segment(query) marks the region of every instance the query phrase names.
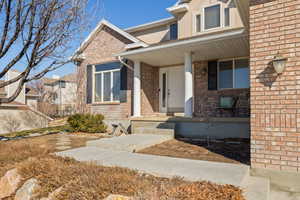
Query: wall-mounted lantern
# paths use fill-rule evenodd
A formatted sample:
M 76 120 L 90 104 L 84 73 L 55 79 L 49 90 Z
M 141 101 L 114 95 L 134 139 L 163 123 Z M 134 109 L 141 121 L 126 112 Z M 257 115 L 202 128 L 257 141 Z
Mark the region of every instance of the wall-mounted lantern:
M 277 73 L 278 74 L 282 74 L 286 66 L 287 58 L 285 58 L 278 54 L 278 55 L 275 56 L 272 63 L 273 63 L 273 66 L 275 70 Z

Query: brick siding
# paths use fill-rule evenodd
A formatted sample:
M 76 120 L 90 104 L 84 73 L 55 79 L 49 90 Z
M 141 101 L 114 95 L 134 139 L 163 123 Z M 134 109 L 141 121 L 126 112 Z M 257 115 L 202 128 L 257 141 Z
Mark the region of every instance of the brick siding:
M 259 168 L 263 168 L 287 171 L 296 171 L 300 172 L 300 76 L 300 0 L 276 0 L 272 1 L 253 1 L 250 10 L 250 35 L 251 101 L 251 159 L 252 167 Z M 285 71 L 282 75 L 277 75 L 274 71 L 271 61 L 278 52 L 288 59 Z
M 219 100 L 221 96 L 229 96 L 238 97 L 238 101 L 236 113 L 235 117 L 248 117 L 250 113 L 250 107 L 249 103 L 250 91 L 249 89 L 239 89 L 217 90 L 208 90 L 208 79 L 207 70 L 208 64 L 207 60 L 202 62 L 198 62 L 194 63 L 194 115 L 197 117 L 232 117 L 232 111 L 223 111 L 217 108 L 219 105 Z
M 95 37 L 91 43 L 84 49 L 83 53 L 86 58 L 77 68 L 78 72 L 78 91 L 77 108 L 78 112 L 100 113 L 105 115 L 106 119 L 121 119 L 128 118 L 132 113 L 132 104 L 131 100 L 133 83 L 133 70 L 127 70 L 128 76 L 127 85 L 126 98 L 126 102 L 118 104 L 86 104 L 86 71 L 87 65 L 99 64 L 109 62 L 116 61 L 116 59 L 113 55 L 121 52 L 125 50 L 125 45 L 131 43 L 130 41 L 108 27 L 104 27 Z
M 142 63 L 141 70 L 141 87 L 142 91 L 141 96 L 141 114 L 144 116 L 149 116 L 153 115 L 158 112 L 159 112 L 159 68 L 148 65 L 144 63 Z

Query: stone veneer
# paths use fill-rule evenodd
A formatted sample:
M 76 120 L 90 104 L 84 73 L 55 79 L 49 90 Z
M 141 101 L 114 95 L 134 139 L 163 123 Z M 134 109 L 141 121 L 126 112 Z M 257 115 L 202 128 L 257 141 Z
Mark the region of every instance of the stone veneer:
M 208 64 L 207 60 L 202 62 L 198 62 L 194 63 L 194 115 L 198 117 L 232 117 L 232 111 L 222 111 L 216 108 L 219 106 L 219 100 L 221 96 L 231 96 L 239 98 L 235 117 L 249 117 L 250 113 L 250 107 L 249 103 L 250 93 L 250 89 L 237 89 L 215 90 L 208 90 L 208 79 L 207 70 Z
M 250 36 L 251 104 L 251 159 L 252 167 L 288 171 L 300 172 L 300 70 L 300 0 L 260 0 L 253 0 L 250 9 Z M 284 73 L 278 76 L 272 67 L 272 59 L 278 52 L 288 59 Z

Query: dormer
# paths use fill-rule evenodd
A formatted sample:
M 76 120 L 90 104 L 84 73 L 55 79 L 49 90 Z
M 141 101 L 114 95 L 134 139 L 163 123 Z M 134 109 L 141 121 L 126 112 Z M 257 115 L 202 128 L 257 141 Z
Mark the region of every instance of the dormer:
M 243 24 L 239 15 L 239 13 L 234 0 L 180 0 L 173 6 L 167 9 L 167 10 L 177 18 L 178 22 L 178 39 L 186 38 L 212 32 L 221 31 L 226 29 L 243 27 Z

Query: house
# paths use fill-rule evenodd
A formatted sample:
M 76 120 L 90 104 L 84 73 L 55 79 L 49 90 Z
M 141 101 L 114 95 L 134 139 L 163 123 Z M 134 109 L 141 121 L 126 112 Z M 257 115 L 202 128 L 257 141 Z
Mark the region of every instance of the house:
M 71 114 L 75 112 L 76 98 L 77 88 L 76 73 L 71 73 L 73 74 L 69 74 L 62 77 L 55 76 L 52 78 L 43 78 L 42 81 L 43 86 L 46 93 L 46 95 L 45 99 L 57 108 L 58 114 L 63 115 Z
M 38 111 L 37 110 L 38 101 L 40 96 L 37 91 L 33 88 L 29 86 L 25 85 L 24 87 L 18 96 L 13 102 L 0 104 L 0 134 L 17 131 L 46 127 L 51 119 Z M 3 88 L 0 88 L 0 98 L 10 97 L 16 90 L 18 86 L 18 82 L 9 85 Z M 5 80 L 9 80 L 19 75 L 20 72 L 13 70 L 9 70 L 5 77 Z M 0 81 L 4 81 L 4 80 L 0 80 Z
M 300 28 L 299 1 L 288 0 L 181 0 L 166 10 L 171 13 L 172 17 L 126 29 L 121 29 L 103 19 L 96 28 L 82 44 L 72 57 L 78 66 L 78 105 L 82 112 L 103 113 L 109 123 L 121 122 L 131 124 L 133 133 L 138 132 L 134 124 L 142 122 L 144 127 L 151 123 L 156 125 L 174 123 L 176 135 L 187 137 L 203 137 L 207 136 L 215 138 L 234 137 L 251 138 L 251 163 L 253 168 L 271 169 L 300 172 L 300 126 L 298 118 L 300 114 L 299 88 L 300 60 L 299 38 Z M 285 67 L 283 72 L 278 73 L 273 69 L 277 63 Z

